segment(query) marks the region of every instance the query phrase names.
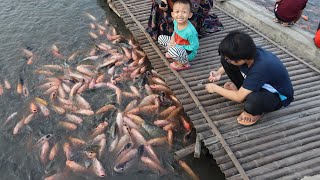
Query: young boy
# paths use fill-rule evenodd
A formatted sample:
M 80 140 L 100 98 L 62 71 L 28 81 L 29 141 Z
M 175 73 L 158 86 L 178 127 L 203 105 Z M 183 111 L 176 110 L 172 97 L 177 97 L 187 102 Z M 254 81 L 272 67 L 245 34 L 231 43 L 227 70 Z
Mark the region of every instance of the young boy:
M 174 31 L 170 39 L 170 36 L 162 35 L 159 36 L 158 39 L 159 44 L 165 46 L 168 50 L 165 57 L 174 59 L 175 61 L 170 64 L 170 68 L 177 70 L 177 71 L 191 68 L 189 62 L 195 58 L 197 51 L 199 47 L 199 43 L 198 34 L 195 28 L 188 19 L 192 17 L 191 8 L 191 4 L 190 0 L 176 0 L 173 5 L 173 11 L 171 14 L 174 20 Z
M 226 82 L 223 88 L 213 83 L 206 84 L 206 90 L 210 93 L 217 93 L 230 100 L 238 102 L 244 102 L 244 110 L 237 119 L 238 123 L 245 125 L 253 125 L 256 121 L 260 119 L 263 113 L 275 111 L 279 109 L 283 106 L 288 106 L 293 100 L 293 87 L 288 72 L 280 60 L 273 54 L 255 45 L 251 37 L 243 32 L 237 31 L 232 31 L 220 43 L 218 51 L 221 56 L 221 61 L 222 67 L 217 71 L 212 71 L 209 77 L 209 81 L 213 82 L 219 80 L 222 74 L 226 73 L 232 82 Z
M 309 0 L 276 0 L 274 11 L 276 18 L 275 17 L 274 21 L 281 24 L 282 26 L 287 27 L 291 26 L 298 21 L 302 14 L 303 9 L 305 8 L 308 1 Z

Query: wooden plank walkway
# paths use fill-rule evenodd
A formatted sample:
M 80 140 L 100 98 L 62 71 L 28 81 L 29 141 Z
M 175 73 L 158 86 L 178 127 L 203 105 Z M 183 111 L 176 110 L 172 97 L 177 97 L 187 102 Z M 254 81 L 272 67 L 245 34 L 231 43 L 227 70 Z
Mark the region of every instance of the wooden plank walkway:
M 315 175 L 320 172 L 320 125 L 320 83 L 320 71 L 313 65 L 297 57 L 247 25 L 215 6 L 212 10 L 219 18 L 225 27 L 224 31 L 214 33 L 200 40 L 200 48 L 195 61 L 191 62 L 192 68 L 178 73 L 168 68 L 168 62 L 163 55 L 164 49 L 157 46 L 145 31 L 150 11 L 151 0 L 114 0 L 113 4 L 115 9 L 124 21 L 126 25 L 147 55 L 153 67 L 165 80 L 183 105 L 185 111 L 189 116 L 197 131 L 197 140 L 202 141 L 214 158 L 227 179 L 300 179 L 305 176 Z M 207 79 L 210 71 L 220 66 L 217 49 L 221 40 L 232 30 L 241 30 L 249 34 L 254 40 L 256 44 L 272 52 L 278 56 L 287 68 L 294 86 L 295 96 L 295 101 L 288 107 L 275 112 L 266 114 L 258 123 L 250 127 L 241 126 L 235 120 L 242 110 L 244 105 L 235 103 L 215 94 L 208 94 L 203 85 L 208 83 Z M 222 85 L 229 79 L 224 75 L 218 84 Z

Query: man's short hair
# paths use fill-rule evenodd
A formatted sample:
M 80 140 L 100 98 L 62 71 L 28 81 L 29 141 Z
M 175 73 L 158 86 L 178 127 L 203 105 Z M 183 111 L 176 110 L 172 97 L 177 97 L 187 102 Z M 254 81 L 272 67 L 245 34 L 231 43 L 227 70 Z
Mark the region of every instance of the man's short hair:
M 247 34 L 240 31 L 231 31 L 221 42 L 218 51 L 220 56 L 221 55 L 227 57 L 231 60 L 236 61 L 242 59 L 253 59 L 256 54 L 256 46 L 251 37 Z
M 175 0 L 174 3 L 174 4 L 178 3 L 185 4 L 189 4 L 190 10 L 191 12 L 192 8 L 192 4 L 190 0 Z

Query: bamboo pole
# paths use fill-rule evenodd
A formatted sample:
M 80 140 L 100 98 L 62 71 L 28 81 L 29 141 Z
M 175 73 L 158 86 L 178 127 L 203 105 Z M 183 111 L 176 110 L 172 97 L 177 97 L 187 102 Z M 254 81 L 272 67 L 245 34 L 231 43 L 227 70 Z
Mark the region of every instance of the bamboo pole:
M 319 153 L 315 153 L 314 149 L 320 150 L 320 141 L 315 141 L 317 142 L 310 143 L 303 146 L 299 146 L 294 148 L 283 151 L 266 156 L 247 163 L 242 164 L 243 167 L 248 173 L 254 169 L 263 167 L 264 171 L 260 170 L 259 169 L 260 173 L 266 173 L 269 166 L 274 166 L 274 162 L 280 161 L 285 165 L 277 167 L 276 169 L 280 169 L 282 167 L 286 167 L 292 164 L 294 164 L 302 161 L 304 160 L 297 158 L 300 156 L 308 158 L 311 156 L 310 158 L 318 156 Z M 227 177 L 234 175 L 238 173 L 236 169 L 234 168 L 230 168 L 232 169 L 225 170 L 224 173 Z M 259 175 L 258 171 L 257 173 L 254 173 L 254 175 Z M 284 159 L 288 159 L 288 161 L 282 160 Z M 264 166 L 268 166 L 268 168 L 267 168 Z M 304 153 L 304 152 L 308 152 L 309 153 Z M 309 154 L 309 156 L 307 155 L 305 154 Z M 275 170 L 274 168 L 273 171 Z M 260 178 L 263 179 L 265 178 Z
M 270 148 L 268 148 L 262 151 L 257 152 L 248 156 L 243 157 L 238 159 L 241 164 L 247 163 L 273 154 L 276 153 L 297 147 L 298 146 L 303 146 L 310 143 L 317 141 L 320 141 L 320 135 L 316 135 L 314 136 L 308 137 L 294 141 L 290 142 L 290 143 L 272 147 Z M 222 164 L 219 164 L 221 170 L 223 171 L 234 167 L 233 163 L 230 161 L 227 162 Z
M 276 174 L 277 173 L 277 169 L 280 167 L 287 169 L 286 167 L 293 165 L 299 162 L 303 162 L 309 160 L 315 159 L 319 162 L 319 157 L 318 157 L 320 149 L 320 148 L 319 148 L 311 150 L 307 153 L 303 153 L 293 156 L 277 161 L 261 167 L 259 167 L 259 171 L 255 170 L 255 169 L 247 171 L 250 177 L 254 177 L 256 176 L 258 177 L 254 179 L 263 179 L 270 176 L 271 180 L 273 176 L 275 176 L 272 172 L 273 170 Z M 263 174 L 268 174 L 266 173 L 270 174 L 267 176 L 263 176 Z M 318 165 L 314 165 L 317 166 L 319 165 L 317 164 L 319 163 L 315 163 Z M 260 177 L 257 176 L 261 175 L 260 176 Z M 272 173 L 267 173 L 270 172 Z
M 279 143 L 279 144 L 287 142 L 293 139 L 286 139 L 285 142 L 281 142 L 284 140 L 278 138 L 290 136 L 296 137 L 295 133 L 299 133 L 301 130 L 304 136 L 306 136 L 311 135 L 316 132 L 310 131 L 313 127 L 309 127 L 308 124 L 309 123 L 313 122 L 314 128 L 316 128 L 320 125 L 318 122 L 314 122 L 314 121 L 318 119 L 319 115 L 320 114 L 315 114 L 317 115 L 310 116 L 303 119 L 298 119 L 294 122 L 290 121 L 285 124 L 287 125 L 289 130 L 285 130 L 286 128 L 275 126 L 275 132 L 278 132 L 276 133 L 268 134 L 268 136 L 259 137 L 254 139 L 254 140 L 242 142 L 243 143 L 236 143 L 232 146 L 233 150 L 239 152 L 239 153 L 236 153 L 238 158 L 243 157 L 249 155 L 259 150 L 261 150 L 278 145 L 275 143 Z M 211 153 L 213 156 L 217 156 L 219 157 L 215 160 L 218 162 L 223 161 L 223 152 L 220 148 L 220 150 L 215 149 L 218 147 L 210 146 L 207 148 L 211 151 L 215 151 Z M 248 148 L 248 146 L 252 146 L 254 144 L 254 148 Z M 309 130 L 308 131 L 304 133 L 305 130 Z M 275 141 L 273 140 L 278 139 Z M 302 126 L 305 125 L 307 126 Z
M 278 180 L 287 180 L 298 179 L 302 179 L 302 178 L 307 176 L 309 177 L 313 175 L 318 175 L 320 171 L 320 169 L 319 162 L 317 162 L 314 167 L 313 165 L 312 168 L 305 168 L 302 170 L 298 172 L 296 171 L 292 172 L 290 175 L 281 177 L 279 178 L 276 179 Z M 303 164 L 301 167 L 305 167 Z M 313 178 L 315 178 L 314 176 Z

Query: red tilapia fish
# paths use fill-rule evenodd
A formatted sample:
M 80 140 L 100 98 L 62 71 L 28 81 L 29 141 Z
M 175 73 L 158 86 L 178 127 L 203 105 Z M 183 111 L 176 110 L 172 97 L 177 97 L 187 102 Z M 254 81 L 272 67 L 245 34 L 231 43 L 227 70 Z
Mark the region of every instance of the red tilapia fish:
M 193 131 L 193 125 L 182 112 L 182 106 L 162 77 L 154 70 L 150 70 L 147 56 L 132 39 L 125 39 L 124 35 L 119 35 L 107 19 L 105 23 L 99 23 L 96 17 L 87 12 L 85 14 L 90 21 L 88 33 L 94 47 L 85 52 L 85 50 L 68 51 L 57 43 L 51 45 L 49 64 L 39 65 L 40 59 L 45 63 L 45 59 L 28 48 L 22 50 L 23 57 L 36 68 L 30 72 L 32 76 L 34 71 L 37 78 L 29 79 L 27 67 L 23 74 L 17 78 L 15 93 L 20 98 L 24 98 L 19 111 L 8 114 L 6 119 L 2 125 L 3 129 L 8 129 L 15 137 L 22 137 L 28 135 L 35 154 L 43 166 L 49 168 L 54 164 L 55 172 L 44 175 L 43 179 L 65 179 L 82 176 L 86 178 L 93 176 L 104 177 L 108 174 L 116 175 L 120 173 L 135 172 L 148 169 L 157 175 L 161 175 L 173 172 L 167 164 L 170 157 L 163 151 L 173 151 L 182 146 L 175 143 L 188 143 Z M 13 88 L 9 81 L 4 77 L 4 82 L 0 84 L 0 96 Z M 193 178 L 197 178 L 189 166 L 182 161 L 178 161 L 182 168 Z M 39 138 L 38 133 L 50 133 Z M 181 135 L 175 137 L 176 133 Z M 34 143 L 32 139 L 38 140 Z M 179 140 L 182 135 L 183 140 Z

